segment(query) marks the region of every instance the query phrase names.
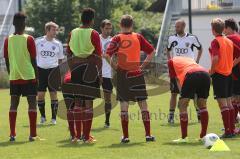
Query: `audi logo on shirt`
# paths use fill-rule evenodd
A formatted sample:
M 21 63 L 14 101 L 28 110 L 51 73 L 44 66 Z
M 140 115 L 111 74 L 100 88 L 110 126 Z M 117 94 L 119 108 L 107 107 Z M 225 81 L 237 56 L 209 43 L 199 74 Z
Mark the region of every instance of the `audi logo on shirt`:
M 54 57 L 55 56 L 55 52 L 47 51 L 41 51 L 41 56 L 44 58 L 50 57 Z
M 187 54 L 188 52 L 188 48 L 175 48 L 175 52 L 177 56 L 180 56 L 182 54 Z

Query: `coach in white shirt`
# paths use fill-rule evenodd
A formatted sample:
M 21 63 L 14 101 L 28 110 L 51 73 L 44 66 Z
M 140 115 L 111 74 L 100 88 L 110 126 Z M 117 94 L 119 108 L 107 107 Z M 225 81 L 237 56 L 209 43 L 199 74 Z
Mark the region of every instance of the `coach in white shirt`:
M 112 70 L 110 64 L 105 60 L 107 59 L 103 58 L 103 62 L 102 67 L 102 75 L 103 79 L 102 83 L 102 87 L 104 91 L 105 107 L 105 128 L 109 128 L 110 124 L 110 116 L 112 107 L 111 100 L 111 95 L 113 87 L 112 82 Z M 111 41 L 111 36 L 110 36 L 112 32 L 112 25 L 110 21 L 106 19 L 101 22 L 100 30 L 101 28 L 101 33 L 100 37 L 102 46 L 103 53 L 103 57 L 104 57 L 105 54 L 108 46 Z
M 36 43 L 37 57 L 37 63 L 39 76 L 38 97 L 38 105 L 41 116 L 41 120 L 40 123 L 42 124 L 46 122 L 45 107 L 45 95 L 48 87 L 49 94 L 50 92 L 51 103 L 52 117 L 52 121 L 51 119 L 52 124 L 56 124 L 56 117 L 58 106 L 57 91 L 49 85 L 48 79 L 52 71 L 58 67 L 64 57 L 63 50 L 63 46 L 61 42 L 56 39 L 55 39 L 57 34 L 58 26 L 55 22 L 49 22 L 45 24 L 45 29 L 46 35 L 41 37 L 37 38 L 35 42 Z
M 202 53 L 202 46 L 197 37 L 196 36 L 189 33 L 186 33 L 185 30 L 186 24 L 184 20 L 177 20 L 175 24 L 175 28 L 176 34 L 169 37 L 168 42 L 167 51 L 167 55 L 168 59 L 170 59 L 175 56 L 182 56 L 189 57 L 195 59 L 195 55 L 194 48 L 198 49 L 198 53 L 196 57 L 196 62 L 199 63 Z M 168 119 L 168 123 L 173 124 L 174 122 L 174 113 L 176 108 L 177 100 L 177 94 L 179 94 L 179 91 L 176 80 L 170 77 L 170 88 L 171 92 L 170 107 Z M 198 114 L 198 120 L 200 117 L 198 112 Z M 198 111 L 197 109 L 196 107 L 196 111 Z

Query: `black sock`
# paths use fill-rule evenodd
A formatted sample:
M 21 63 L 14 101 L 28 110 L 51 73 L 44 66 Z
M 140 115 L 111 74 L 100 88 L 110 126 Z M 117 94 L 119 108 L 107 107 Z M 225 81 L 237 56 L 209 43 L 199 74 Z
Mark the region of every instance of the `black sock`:
M 169 119 L 174 119 L 174 117 L 175 109 L 170 109 L 169 112 Z
M 52 119 L 56 119 L 56 117 L 58 109 L 58 100 L 52 100 L 51 103 Z
M 110 116 L 112 107 L 111 103 L 105 103 L 105 117 L 106 121 L 105 119 L 105 124 L 110 124 L 109 119 L 110 121 Z
M 45 111 L 45 101 L 44 100 L 42 101 L 38 101 L 38 106 L 41 116 L 42 117 L 46 118 Z

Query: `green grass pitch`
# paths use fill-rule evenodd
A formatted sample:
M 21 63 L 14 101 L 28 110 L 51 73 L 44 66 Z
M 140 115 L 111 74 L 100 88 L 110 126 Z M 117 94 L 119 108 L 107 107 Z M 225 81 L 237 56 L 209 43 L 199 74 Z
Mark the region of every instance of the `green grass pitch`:
M 131 117 L 129 126 L 130 138 L 131 142 L 128 144 L 120 144 L 120 138 L 122 134 L 119 116 L 119 105 L 115 107 L 111 116 L 111 128 L 107 129 L 103 129 L 104 115 L 94 118 L 92 131 L 92 135 L 96 137 L 97 141 L 96 143 L 91 145 L 83 144 L 72 144 L 69 140 L 69 133 L 67 129 L 67 121 L 58 118 L 56 127 L 49 124 L 51 115 L 50 114 L 49 98 L 48 97 L 46 106 L 47 110 L 47 124 L 38 128 L 38 135 L 47 140 L 29 143 L 28 140 L 29 130 L 28 125 L 27 104 L 25 98 L 22 98 L 19 106 L 17 120 L 17 136 L 15 144 L 8 141 L 9 131 L 8 113 L 9 107 L 9 90 L 0 90 L 0 159 L 26 159 L 30 158 L 39 159 L 55 159 L 59 158 L 64 159 L 77 159 L 81 158 L 88 159 L 120 159 L 124 158 L 151 159 L 178 159 L 176 158 L 183 159 L 215 159 L 226 158 L 239 159 L 240 155 L 240 138 L 226 140 L 226 144 L 230 147 L 231 152 L 210 152 L 200 143 L 195 140 L 199 137 L 200 124 L 197 123 L 195 110 L 192 103 L 190 105 L 189 137 L 192 141 L 188 144 L 180 145 L 173 144 L 171 141 L 179 137 L 180 135 L 179 121 L 178 119 L 175 126 L 170 126 L 167 124 L 167 120 L 164 114 L 168 114 L 168 109 L 170 94 L 169 92 L 157 96 L 149 97 L 149 107 L 153 117 L 151 123 L 152 133 L 156 138 L 157 141 L 153 143 L 145 143 L 144 130 L 141 118 L 137 115 L 139 110 L 137 106 L 130 106 Z M 208 133 L 212 133 L 221 134 L 222 122 L 218 106 L 211 93 L 208 102 L 209 118 L 210 116 Z M 97 104 L 101 101 L 98 100 L 93 103 Z M 59 99 L 62 99 L 60 92 L 59 94 Z

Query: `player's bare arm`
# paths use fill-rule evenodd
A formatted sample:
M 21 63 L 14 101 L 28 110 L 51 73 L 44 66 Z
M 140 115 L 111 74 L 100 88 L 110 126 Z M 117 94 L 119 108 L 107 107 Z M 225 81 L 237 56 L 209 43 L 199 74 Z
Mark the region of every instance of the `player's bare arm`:
M 141 64 L 141 69 L 144 69 L 151 61 L 156 52 L 155 49 L 151 54 L 147 55 L 147 56 L 142 65 Z

